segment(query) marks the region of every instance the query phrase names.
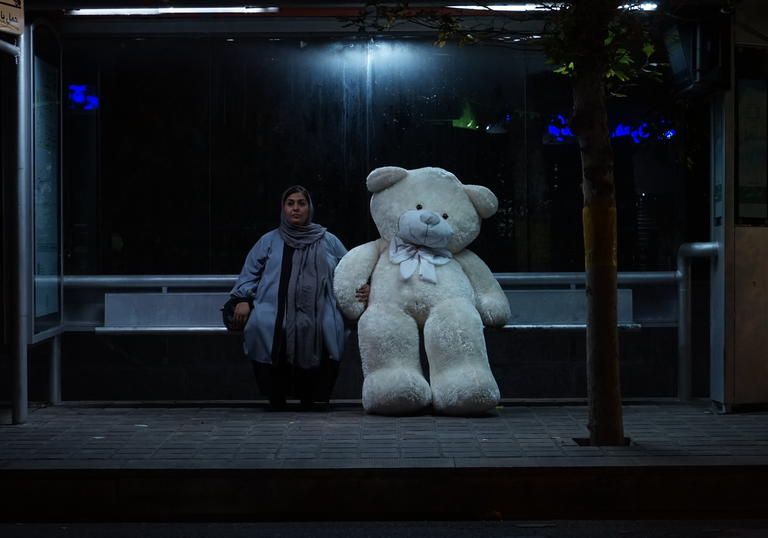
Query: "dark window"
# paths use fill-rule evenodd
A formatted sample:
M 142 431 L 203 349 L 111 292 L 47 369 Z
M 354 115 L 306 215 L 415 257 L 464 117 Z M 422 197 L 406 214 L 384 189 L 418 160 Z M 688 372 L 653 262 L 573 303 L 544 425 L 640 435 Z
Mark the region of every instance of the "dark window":
M 540 54 L 489 47 L 432 47 L 429 39 L 247 38 L 114 38 L 70 39 L 65 42 L 65 87 L 74 86 L 97 101 L 98 107 L 65 106 L 66 218 L 67 273 L 236 273 L 253 241 L 278 224 L 279 195 L 288 184 L 303 183 L 315 196 L 316 220 L 330 228 L 349 248 L 379 236 L 370 218 L 364 180 L 370 170 L 383 165 L 444 167 L 466 182 L 490 187 L 501 201 L 499 213 L 486 221 L 473 249 L 496 271 L 583 271 L 579 148 L 567 128 L 571 95 L 568 80 L 553 73 Z M 636 90 L 630 97 L 611 104 L 619 214 L 619 269 L 671 269 L 685 218 L 674 121 L 665 111 L 672 106 L 662 90 Z

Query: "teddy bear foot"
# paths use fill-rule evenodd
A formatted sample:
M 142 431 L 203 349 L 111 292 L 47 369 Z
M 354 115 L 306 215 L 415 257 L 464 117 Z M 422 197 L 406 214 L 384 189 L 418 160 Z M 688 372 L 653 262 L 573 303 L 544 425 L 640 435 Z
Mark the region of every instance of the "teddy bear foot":
M 433 380 L 432 386 L 433 396 L 433 406 L 436 413 L 459 416 L 468 416 L 482 414 L 496 407 L 500 399 L 500 392 L 496 383 L 490 374 L 485 375 L 481 372 L 470 373 L 465 372 L 458 378 L 454 377 L 452 383 L 447 379 Z
M 426 380 L 419 372 L 403 370 L 387 369 L 369 373 L 365 378 L 363 385 L 363 407 L 367 413 L 389 415 L 402 415 L 415 413 L 429 406 L 432 400 L 432 396 L 430 387 Z

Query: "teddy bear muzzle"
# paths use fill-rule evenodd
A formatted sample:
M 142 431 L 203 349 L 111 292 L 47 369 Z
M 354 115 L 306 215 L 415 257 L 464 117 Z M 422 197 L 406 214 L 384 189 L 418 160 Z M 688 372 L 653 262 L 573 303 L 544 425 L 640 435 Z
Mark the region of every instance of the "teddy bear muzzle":
M 399 219 L 397 236 L 407 242 L 417 245 L 433 248 L 444 248 L 450 240 L 453 234 L 453 228 L 442 218 L 438 214 L 431 211 L 419 210 L 410 210 L 403 213 Z

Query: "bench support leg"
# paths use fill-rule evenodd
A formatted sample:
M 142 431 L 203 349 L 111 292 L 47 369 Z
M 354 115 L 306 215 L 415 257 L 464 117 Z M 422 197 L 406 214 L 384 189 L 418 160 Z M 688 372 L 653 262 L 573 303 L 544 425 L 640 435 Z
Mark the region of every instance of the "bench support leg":
M 61 335 L 57 335 L 51 339 L 51 348 L 49 360 L 49 382 L 48 386 L 49 390 L 48 398 L 50 405 L 56 405 L 61 403 Z

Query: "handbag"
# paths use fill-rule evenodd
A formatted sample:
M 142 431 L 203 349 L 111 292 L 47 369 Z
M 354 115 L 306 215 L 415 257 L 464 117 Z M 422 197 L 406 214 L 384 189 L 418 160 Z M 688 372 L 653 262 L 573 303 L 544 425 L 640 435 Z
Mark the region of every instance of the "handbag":
M 222 320 L 224 325 L 228 331 L 241 332 L 243 328 L 236 328 L 234 325 L 234 313 L 236 305 L 241 302 L 248 302 L 249 306 L 253 309 L 253 303 L 252 299 L 246 299 L 237 297 L 230 297 L 221 308 L 222 316 Z

